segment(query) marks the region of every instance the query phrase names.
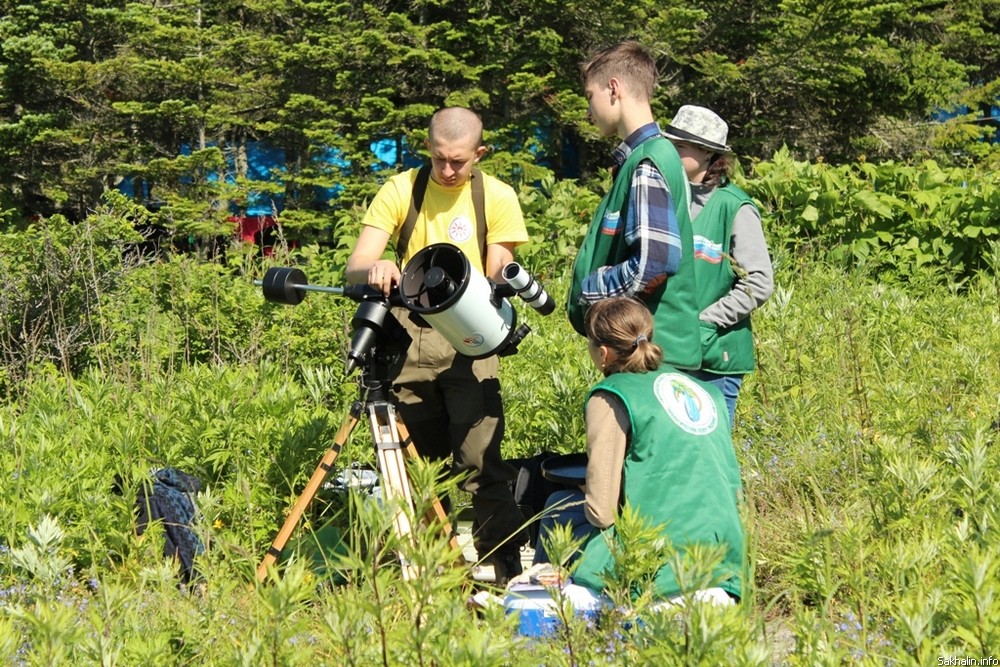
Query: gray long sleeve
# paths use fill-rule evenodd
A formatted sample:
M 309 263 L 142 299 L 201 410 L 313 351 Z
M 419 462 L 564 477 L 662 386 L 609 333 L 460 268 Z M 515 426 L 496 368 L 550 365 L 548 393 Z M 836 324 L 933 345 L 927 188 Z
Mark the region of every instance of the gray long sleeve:
M 771 296 L 774 284 L 773 269 L 762 227 L 761 217 L 753 206 L 742 206 L 733 220 L 731 235 L 731 253 L 738 275 L 730 292 L 700 312 L 700 319 L 712 323 L 721 328 L 731 327 L 747 317 Z M 715 189 L 692 184 L 691 215 L 693 220 Z

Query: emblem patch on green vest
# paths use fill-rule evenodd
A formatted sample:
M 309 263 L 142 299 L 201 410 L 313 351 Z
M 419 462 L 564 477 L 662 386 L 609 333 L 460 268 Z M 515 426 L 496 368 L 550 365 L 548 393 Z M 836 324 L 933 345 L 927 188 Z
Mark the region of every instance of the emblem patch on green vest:
M 667 373 L 658 377 L 654 384 L 654 394 L 661 405 L 671 419 L 686 432 L 696 435 L 701 435 L 713 431 L 718 424 L 718 412 L 715 402 L 707 391 L 686 375 L 674 373 Z
M 722 245 L 700 235 L 694 235 L 693 240 L 694 256 L 696 260 L 701 260 L 713 264 L 721 264 L 723 257 L 723 249 Z
M 600 230 L 601 234 L 610 235 L 616 235 L 620 221 L 620 212 L 616 211 L 608 211 L 602 220 Z

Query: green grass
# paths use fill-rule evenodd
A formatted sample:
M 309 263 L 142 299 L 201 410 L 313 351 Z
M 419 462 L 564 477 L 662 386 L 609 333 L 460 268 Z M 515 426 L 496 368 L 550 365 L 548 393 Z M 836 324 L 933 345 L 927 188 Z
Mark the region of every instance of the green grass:
M 323 492 L 296 535 L 305 536 L 330 520 L 341 529 L 349 548 L 337 566 L 346 584 L 296 558 L 274 579 L 258 586 L 254 573 L 277 529 L 340 426 L 357 388 L 341 374 L 351 304 L 315 294 L 297 308 L 265 305 L 246 277 L 185 261 L 137 267 L 120 292 L 105 295 L 106 336 L 85 367 L 68 376 L 60 365 L 36 363 L 11 387 L 0 410 L 0 473 L 7 482 L 0 497 L 0 663 L 32 665 L 260 665 L 877 664 L 936 664 L 939 658 L 1000 654 L 1000 539 L 997 534 L 1000 395 L 1000 299 L 996 277 L 986 273 L 957 291 L 926 281 L 883 284 L 816 263 L 778 258 L 778 291 L 754 319 L 760 368 L 744 382 L 733 435 L 744 478 L 752 587 L 744 605 L 723 611 L 695 606 L 678 618 L 655 616 L 644 606 L 596 626 L 577 619 L 552 640 L 527 642 L 515 635 L 513 621 L 496 608 L 478 615 L 466 609 L 468 579 L 447 565 L 455 556 L 437 530 L 420 531 L 416 546 L 396 545 L 385 510 Z M 582 397 L 596 378 L 583 343 L 559 312 L 546 318 L 514 302 L 533 331 L 501 367 L 507 416 L 506 456 L 523 456 L 545 449 L 567 452 L 583 449 Z M 203 584 L 192 590 L 178 588 L 174 565 L 162 561 L 158 531 L 135 537 L 131 500 L 152 468 L 173 465 L 199 477 L 208 487 L 200 497 Z M 372 462 L 370 435 L 359 427 L 337 463 Z M 404 582 L 394 554 L 398 546 L 432 575 Z M 556 299 L 565 298 L 565 279 L 555 276 L 545 284 Z M 412 475 L 426 490 L 435 470 L 421 465 Z M 115 475 L 123 479 L 123 496 L 113 490 Z

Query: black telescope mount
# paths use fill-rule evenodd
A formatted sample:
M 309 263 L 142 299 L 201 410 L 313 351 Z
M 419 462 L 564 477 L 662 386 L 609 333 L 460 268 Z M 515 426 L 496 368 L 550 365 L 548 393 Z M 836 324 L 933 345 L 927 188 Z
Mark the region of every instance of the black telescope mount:
M 361 386 L 363 391 L 372 392 L 382 399 L 391 381 L 398 375 L 412 339 L 390 310 L 392 306 L 402 306 L 403 302 L 398 295 L 387 297 L 368 285 L 353 285 L 345 287 L 331 287 L 308 284 L 305 273 L 299 268 L 273 267 L 266 272 L 263 281 L 254 281 L 261 286 L 266 301 L 290 305 L 299 305 L 310 291 L 334 294 L 344 296 L 359 304 L 351 320 L 352 338 L 345 365 L 345 374 L 349 375 L 357 368 L 361 369 Z

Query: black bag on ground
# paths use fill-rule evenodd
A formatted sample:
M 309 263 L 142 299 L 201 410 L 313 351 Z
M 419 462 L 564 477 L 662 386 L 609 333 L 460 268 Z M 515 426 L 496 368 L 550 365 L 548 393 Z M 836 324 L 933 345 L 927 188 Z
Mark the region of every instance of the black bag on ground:
M 544 509 L 547 498 L 554 492 L 565 488 L 564 485 L 547 480 L 542 474 L 542 465 L 545 461 L 559 455 L 550 451 L 544 451 L 531 457 L 506 460 L 517 470 L 517 474 L 511 482 L 511 489 L 515 500 L 528 522 L 529 541 L 533 548 L 537 541 L 540 519 L 538 518 Z
M 164 539 L 163 553 L 165 557 L 179 560 L 180 576 L 184 583 L 190 583 L 195 576 L 194 557 L 203 551 L 203 544 L 191 526 L 196 513 L 191 495 L 201 490 L 202 486 L 198 479 L 179 470 L 167 467 L 154 471 L 152 480 L 145 481 L 140 488 L 136 501 L 136 533 L 141 536 L 152 521 L 160 521 L 163 527 Z

